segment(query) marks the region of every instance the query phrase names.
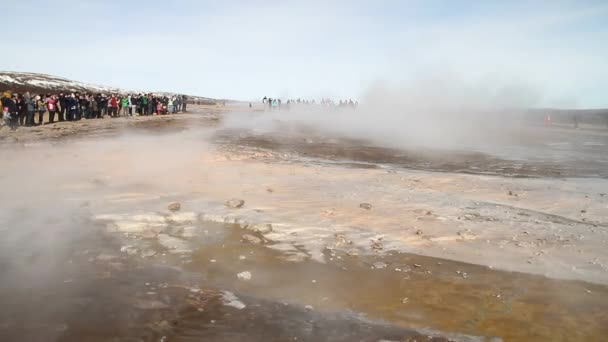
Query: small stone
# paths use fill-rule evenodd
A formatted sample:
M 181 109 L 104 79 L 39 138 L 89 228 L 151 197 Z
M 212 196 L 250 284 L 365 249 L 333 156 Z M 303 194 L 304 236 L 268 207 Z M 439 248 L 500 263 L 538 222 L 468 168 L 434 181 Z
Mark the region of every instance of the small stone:
M 361 203 L 360 206 L 360 208 L 367 210 L 371 210 L 372 209 L 372 205 L 368 203 Z
M 579 211 L 582 213 L 586 213 L 588 211 L 584 210 Z
M 273 193 L 275 191 L 271 188 L 267 188 L 267 192 L 269 193 Z
M 405 297 L 401 299 L 401 303 L 404 304 L 405 304 L 410 300 L 406 297 Z
M 416 264 L 412 265 L 417 268 L 419 268 L 423 266 L 419 264 L 418 264 Z
M 260 244 L 262 243 L 262 239 L 260 239 L 260 238 L 250 234 L 243 234 L 241 238 L 243 242 L 245 242 L 255 244 Z
M 511 191 L 509 191 L 508 194 L 509 196 L 513 196 L 513 192 Z
M 181 204 L 177 202 L 173 202 L 168 205 L 168 210 L 173 211 L 179 211 L 181 208 Z
M 383 262 L 376 262 L 373 264 L 373 268 L 378 269 L 383 269 L 387 267 L 387 264 Z
M 210 261 L 211 263 L 215 263 L 218 261 L 214 259 L 211 259 Z
M 416 235 L 420 235 L 419 236 L 423 235 L 423 231 L 419 229 L 415 231 Z
M 245 256 L 241 255 L 239 256 L 239 260 L 244 260 L 247 258 Z
M 139 249 L 133 246 L 122 246 L 121 248 L 121 252 L 125 253 L 130 256 L 135 255 L 139 252 Z
M 240 280 L 247 281 L 251 280 L 252 276 L 252 275 L 249 271 L 245 271 L 237 274 L 237 278 Z
M 309 310 L 313 310 L 315 308 L 311 305 L 306 305 L 305 308 Z
M 247 229 L 261 234 L 267 234 L 273 231 L 272 224 L 254 224 L 256 225 L 249 226 Z
M 240 199 L 231 199 L 227 201 L 226 200 L 225 205 L 228 207 L 236 209 L 243 207 L 245 203 L 245 201 Z

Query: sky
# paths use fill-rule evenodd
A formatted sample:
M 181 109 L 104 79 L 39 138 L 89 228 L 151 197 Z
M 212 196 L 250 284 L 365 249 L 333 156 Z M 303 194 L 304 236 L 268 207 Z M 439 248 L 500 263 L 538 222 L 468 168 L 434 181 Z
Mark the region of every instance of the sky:
M 461 87 L 506 89 L 527 99 L 531 106 L 586 108 L 608 107 L 608 1 L 462 1 L 414 0 L 286 1 L 124 0 L 56 0 L 52 1 L 20 0 L 7 2 L 0 6 L 1 24 L 5 33 L 0 55 L 0 70 L 46 73 L 79 81 L 131 89 L 170 91 L 202 96 L 243 100 L 259 100 L 262 96 L 316 98 L 360 98 L 374 85 L 409 88 L 422 80 L 440 80 Z

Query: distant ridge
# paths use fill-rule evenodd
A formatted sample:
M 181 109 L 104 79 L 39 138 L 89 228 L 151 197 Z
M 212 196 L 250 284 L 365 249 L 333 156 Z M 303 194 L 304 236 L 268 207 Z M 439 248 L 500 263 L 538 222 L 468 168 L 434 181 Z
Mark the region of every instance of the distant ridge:
M 0 71 L 0 91 L 10 90 L 19 93 L 30 92 L 40 94 L 50 93 L 55 94 L 62 92 L 68 92 L 111 93 L 118 93 L 122 94 L 133 93 L 152 93 L 160 95 L 175 95 L 176 93 L 145 90 L 132 90 L 105 86 L 85 83 L 71 80 L 61 77 L 51 75 L 36 73 L 22 72 Z M 219 101 L 228 101 L 191 95 L 186 94 L 191 101 L 196 101 L 202 104 L 215 104 Z

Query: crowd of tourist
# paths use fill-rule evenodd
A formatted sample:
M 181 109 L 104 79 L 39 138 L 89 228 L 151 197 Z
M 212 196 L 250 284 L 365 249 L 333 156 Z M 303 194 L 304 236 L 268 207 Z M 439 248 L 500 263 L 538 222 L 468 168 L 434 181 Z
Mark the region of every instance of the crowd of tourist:
M 31 126 L 54 123 L 56 118 L 58 122 L 67 121 L 77 121 L 83 119 L 96 119 L 103 118 L 107 115 L 111 117 L 142 115 L 158 115 L 173 114 L 186 111 L 187 103 L 187 97 L 183 95 L 163 96 L 157 96 L 153 94 L 109 94 L 76 93 L 52 95 L 51 94 L 41 95 L 32 94 L 28 92 L 21 94 L 14 94 L 9 91 L 5 91 L 0 99 L 0 107 L 2 111 L 2 118 L 5 124 L 14 129 L 20 126 Z M 48 111 L 48 120 L 43 119 Z
M 289 109 L 293 106 L 301 106 L 320 105 L 326 107 L 336 107 L 340 108 L 343 107 L 354 108 L 358 106 L 358 102 L 351 99 L 347 100 L 343 100 L 335 101 L 331 99 L 327 98 L 323 98 L 317 104 L 317 101 L 313 99 L 312 100 L 300 99 L 288 99 L 285 103 L 280 99 L 274 99 L 266 96 L 262 99 L 262 103 L 270 110 L 279 109 Z

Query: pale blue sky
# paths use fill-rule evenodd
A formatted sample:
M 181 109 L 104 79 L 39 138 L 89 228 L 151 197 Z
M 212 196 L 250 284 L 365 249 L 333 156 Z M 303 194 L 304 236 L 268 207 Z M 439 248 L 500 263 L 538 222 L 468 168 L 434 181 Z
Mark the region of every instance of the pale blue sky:
M 373 84 L 383 80 L 390 85 L 411 84 L 421 79 L 439 78 L 468 87 L 509 87 L 529 92 L 535 106 L 580 107 L 608 107 L 608 1 L 602 1 L 320 1 L 171 1 L 61 0 L 49 1 L 21 0 L 4 3 L 0 10 L 1 24 L 5 33 L 0 55 L 0 69 L 48 73 L 82 81 L 126 88 L 173 91 L 205 96 L 247 100 L 258 99 L 265 95 L 287 97 L 359 97 Z

